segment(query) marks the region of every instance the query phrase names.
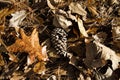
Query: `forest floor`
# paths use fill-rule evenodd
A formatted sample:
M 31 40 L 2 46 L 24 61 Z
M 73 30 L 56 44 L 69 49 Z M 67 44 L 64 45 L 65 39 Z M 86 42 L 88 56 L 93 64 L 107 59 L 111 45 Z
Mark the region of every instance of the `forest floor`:
M 0 0 L 0 80 L 58 80 L 120 80 L 120 0 Z

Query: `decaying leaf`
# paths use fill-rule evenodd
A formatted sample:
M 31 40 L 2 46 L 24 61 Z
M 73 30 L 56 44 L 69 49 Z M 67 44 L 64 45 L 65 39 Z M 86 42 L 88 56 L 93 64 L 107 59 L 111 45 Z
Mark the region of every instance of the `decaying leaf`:
M 90 27 L 87 31 L 88 34 L 93 34 L 93 35 L 97 32 L 98 28 L 94 27 Z
M 12 3 L 10 2 L 14 0 L 12 0 L 0 0 L 0 2 L 7 3 Z
M 0 25 L 0 35 L 2 31 L 3 33 L 5 26 L 3 25 L 4 24 Z
M 3 57 L 0 53 L 0 66 L 4 66 L 5 63 L 3 59 Z
M 88 35 L 83 25 L 83 23 L 81 19 L 79 17 L 78 19 L 78 25 L 80 32 L 83 36 L 88 37 Z
M 89 9 L 88 10 L 92 13 L 92 16 L 98 16 L 99 15 L 95 7 L 91 6 L 87 8 Z
M 112 62 L 112 66 L 114 70 L 117 69 L 120 61 L 120 57 L 116 55 L 115 51 L 114 51 L 111 49 L 96 41 L 92 42 L 94 43 L 90 42 L 92 43 L 87 43 L 86 46 L 86 57 L 85 61 L 86 65 L 88 65 L 90 67 L 99 67 L 103 65 L 102 60 L 109 60 L 109 58 Z
M 36 57 L 40 60 L 45 60 L 43 61 L 47 60 L 47 54 L 42 53 L 42 48 L 39 43 L 38 32 L 37 33 L 36 29 L 34 29 L 31 35 L 32 36 L 26 36 L 26 35 L 23 30 L 20 31 L 21 37 L 23 39 L 17 39 L 15 43 L 12 45 L 7 47 L 7 50 L 10 52 L 27 52 L 29 54 L 30 60 L 31 63 L 35 61 L 35 57 Z
M 70 3 L 69 7 L 71 11 L 71 13 L 75 13 L 80 15 L 83 16 L 83 20 L 86 20 L 86 17 L 87 13 L 82 7 L 79 3 L 73 2 L 71 3 Z
M 53 12 L 54 14 L 55 12 L 55 8 L 56 10 L 55 5 L 54 7 L 52 3 L 54 3 L 55 2 L 51 0 L 47 0 L 47 4 L 51 9 Z
M 99 42 L 102 43 L 104 43 L 105 39 L 106 41 L 107 35 L 105 32 L 99 32 L 95 35 L 93 35 L 94 39 Z
M 17 72 L 14 72 L 11 79 L 9 80 L 16 80 L 14 79 L 19 80 L 24 80 L 25 78 L 26 77 L 22 76 L 22 73 L 15 71 Z
M 119 1 L 117 0 L 111 0 L 111 4 L 119 4 Z
M 55 79 L 62 80 L 103 80 L 103 77 L 106 78 L 105 80 L 109 80 L 107 77 L 111 78 L 110 80 L 118 80 L 119 76 L 120 68 L 120 38 L 120 0 L 0 0 L 0 73 L 0 79 L 5 80 L 28 80 L 26 79 L 33 80 L 57 80 Z M 111 64 L 107 64 L 107 60 L 112 61 Z M 107 70 L 104 70 L 104 66 L 108 66 Z M 102 68 L 105 74 L 100 72 Z M 63 34 L 62 29 L 65 30 L 65 34 Z M 56 27 L 61 29 L 54 30 Z M 112 77 L 113 76 L 118 77 L 117 79 Z M 58 54 L 63 53 L 63 56 Z M 69 56 L 65 56 L 66 53 Z M 49 61 L 46 62 L 48 59 L 49 56 Z M 113 74 L 117 71 L 118 73 Z M 43 47 L 43 42 L 45 43 Z M 46 42 L 46 40 L 50 40 Z M 59 53 L 57 54 L 53 53 Z
M 47 80 L 54 79 L 52 80 L 57 80 L 57 77 L 55 75 L 51 75 L 48 79 L 47 77 Z
M 22 11 L 16 11 L 16 12 L 12 14 L 11 13 L 12 17 L 10 20 L 10 25 L 8 26 L 13 27 L 18 27 L 26 16 L 26 11 L 24 10 L 20 10 Z
M 4 8 L 6 9 L 2 9 L 0 12 L 0 21 L 1 19 L 0 23 L 2 23 L 3 24 L 6 16 L 14 12 L 14 9 Z
M 113 21 L 112 31 L 113 39 L 114 43 L 120 48 L 120 21 L 119 23 L 120 19 L 120 18 L 115 18 Z
M 64 7 L 67 3 L 68 5 L 69 1 L 63 0 L 47 0 L 47 4 L 54 14 L 55 13 L 57 13 L 55 12 L 60 9 L 57 8 Z
M 46 62 L 41 61 L 36 64 L 35 65 L 33 69 L 33 71 L 37 73 L 38 74 L 44 74 L 46 70 L 45 63 Z
M 62 15 L 56 15 L 54 19 L 53 24 L 58 27 L 61 27 L 65 29 L 68 29 L 69 26 L 72 25 L 72 22 L 68 20 Z
M 97 45 L 96 47 L 95 43 L 87 43 L 86 46 L 86 56 L 85 61 L 84 61 L 87 66 L 91 68 L 98 67 L 102 66 L 102 62 L 101 64 L 102 59 L 100 57 L 97 59 L 95 59 L 98 54 L 99 54 L 97 50 Z M 96 66 L 96 64 L 97 64 L 97 65 Z
M 10 60 L 14 62 L 18 62 L 19 59 L 18 59 L 16 55 L 12 53 L 8 53 L 9 57 L 9 61 Z
M 116 67 L 117 69 L 120 61 L 120 57 L 116 55 L 116 52 L 104 45 L 100 43 L 95 41 L 94 43 L 95 43 L 98 48 L 99 53 L 101 50 L 102 55 L 101 53 L 101 58 L 105 59 L 106 60 L 110 59 L 111 61 L 112 59 L 113 65 L 112 66 L 115 71 Z
M 27 15 L 25 10 L 20 10 L 22 11 L 17 11 L 14 13 L 10 15 L 12 15 L 12 19 L 11 17 L 9 27 L 15 27 L 17 33 L 19 29 L 19 26 L 24 19 L 25 19 L 26 15 Z
M 77 21 L 77 20 L 76 16 L 72 15 L 70 10 L 69 12 L 68 10 L 67 15 L 68 13 L 68 18 L 70 18 L 70 19 L 75 21 L 76 23 Z

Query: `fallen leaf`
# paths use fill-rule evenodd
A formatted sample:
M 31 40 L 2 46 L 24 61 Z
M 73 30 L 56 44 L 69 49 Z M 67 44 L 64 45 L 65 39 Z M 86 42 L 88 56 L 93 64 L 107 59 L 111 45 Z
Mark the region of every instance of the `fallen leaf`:
M 88 6 L 88 10 L 92 13 L 92 16 L 98 16 L 99 15 L 95 7 L 94 6 L 90 6 L 89 8 Z
M 119 4 L 119 1 L 117 0 L 111 0 L 111 4 Z
M 96 43 L 97 49 L 100 53 L 101 50 L 102 55 L 101 53 L 101 58 L 105 59 L 106 60 L 110 59 L 110 61 L 111 59 L 113 64 L 112 65 L 114 71 L 117 67 L 118 68 L 119 63 L 120 61 L 120 57 L 118 56 L 117 56 L 116 52 L 111 49 L 108 47 L 96 41 L 94 41 L 95 45 Z
M 51 76 L 46 79 L 48 80 L 52 80 L 50 79 L 57 80 L 57 77 L 55 75 L 51 75 Z
M 99 67 L 103 65 L 103 60 L 107 60 L 110 59 L 111 60 L 113 64 L 112 63 L 113 70 L 117 69 L 120 61 L 120 57 L 116 55 L 115 51 L 114 51 L 108 47 L 104 45 L 97 41 L 92 41 L 94 42 L 87 43 L 86 46 L 86 55 L 85 64 L 89 66 L 90 68 L 93 67 L 91 68 L 95 67 L 95 68 Z
M 42 61 L 37 63 L 36 63 L 33 69 L 33 71 L 37 73 L 38 74 L 44 74 L 46 69 L 45 64 L 46 63 Z
M 16 55 L 12 53 L 8 53 L 9 57 L 9 61 L 10 60 L 14 62 L 18 62 L 19 59 L 18 59 Z
M 71 13 L 76 13 L 82 16 L 84 21 L 85 19 L 86 21 L 86 17 L 87 13 L 82 7 L 79 3 L 75 2 L 71 2 L 69 6 L 69 8 L 71 11 Z
M 87 0 L 87 2 L 86 2 L 88 6 L 89 6 L 95 3 L 95 0 Z
M 57 15 L 54 17 L 53 24 L 54 25 L 58 27 L 61 27 L 66 30 L 67 30 L 70 25 L 72 25 L 72 22 L 70 20 L 66 19 L 67 18 L 62 15 Z
M 11 3 L 12 0 L 0 0 L 0 2 L 5 3 Z
M 17 11 L 14 13 L 10 15 L 12 15 L 12 19 L 11 17 L 9 27 L 15 27 L 15 28 L 18 33 L 19 26 L 24 19 L 25 19 L 26 15 L 26 11 L 24 10 L 19 10 L 21 11 Z
M 2 23 L 3 24 L 5 20 L 5 17 L 10 14 L 14 12 L 16 10 L 12 9 L 6 8 L 1 10 L 0 11 L 0 21 L 1 19 L 0 23 Z
M 116 52 L 114 51 L 108 47 L 104 45 L 97 41 L 92 41 L 94 42 L 86 43 L 86 55 L 85 64 L 89 66 L 90 68 L 93 67 L 91 68 L 95 67 L 95 68 L 99 67 L 103 65 L 103 60 L 111 60 L 112 62 L 112 64 L 113 70 L 117 69 L 120 61 L 120 57 L 116 55 L 118 54 L 114 53 Z M 111 75 L 106 75 L 109 76 Z
M 0 66 L 4 66 L 5 62 L 4 63 L 3 57 L 0 52 Z
M 77 22 L 76 16 L 72 15 L 71 12 L 72 11 L 67 11 L 68 17 L 69 18 L 72 20 L 75 20 L 73 21 Z
M 86 65 L 90 68 L 94 68 L 102 66 L 101 61 L 102 61 L 100 57 L 96 59 L 96 57 L 99 53 L 98 54 L 97 48 L 95 44 L 96 43 L 89 42 L 91 43 L 86 43 L 86 56 L 85 61 L 84 61 Z
M 0 25 L 0 35 L 1 33 L 2 31 L 3 33 L 5 26 L 4 25 Z
M 113 22 L 112 25 L 113 23 L 112 30 L 113 42 L 114 42 L 116 46 L 120 48 L 120 21 L 119 23 L 120 18 L 114 18 Z
M 97 32 L 98 28 L 94 27 L 90 27 L 87 31 L 88 34 L 93 34 L 93 35 Z
M 43 54 L 42 52 L 42 48 L 39 43 L 38 32 L 37 33 L 36 29 L 34 29 L 31 35 L 32 36 L 26 36 L 26 35 L 22 29 L 20 30 L 21 38 L 22 39 L 17 39 L 15 43 L 12 45 L 7 47 L 7 50 L 10 52 L 27 52 L 28 53 L 30 58 L 30 62 L 33 63 L 35 61 L 35 57 L 36 57 L 40 60 L 46 61 L 48 57 L 47 58 L 47 54 Z
M 78 19 L 78 25 L 80 32 L 83 36 L 88 37 L 88 35 L 83 25 L 83 21 L 79 18 Z
M 94 39 L 99 42 L 101 43 L 105 43 L 104 42 L 106 39 L 107 38 L 107 34 L 104 32 L 98 32 L 97 34 L 93 35 Z
M 48 0 L 47 0 L 47 4 L 53 12 L 54 13 L 55 13 L 55 9 L 56 9 L 54 5 L 55 4 L 51 4 L 55 2 L 54 1 Z
M 24 80 L 25 78 L 26 77 L 22 76 L 22 73 L 16 71 L 16 72 L 13 73 L 11 79 L 9 80 Z

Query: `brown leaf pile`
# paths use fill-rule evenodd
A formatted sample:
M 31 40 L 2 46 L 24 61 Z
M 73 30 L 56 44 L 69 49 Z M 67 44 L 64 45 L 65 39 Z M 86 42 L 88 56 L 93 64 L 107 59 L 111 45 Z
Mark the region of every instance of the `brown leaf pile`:
M 0 0 L 0 80 L 7 80 L 5 79 L 14 80 L 119 80 L 120 78 L 120 0 Z

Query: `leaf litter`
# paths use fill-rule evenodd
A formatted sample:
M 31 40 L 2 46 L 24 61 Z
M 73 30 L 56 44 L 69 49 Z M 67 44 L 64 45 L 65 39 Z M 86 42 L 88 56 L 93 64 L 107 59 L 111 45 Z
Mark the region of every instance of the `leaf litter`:
M 100 0 L 102 1 L 96 0 L 0 0 L 0 73 L 0 79 L 3 80 L 7 79 L 12 80 L 119 80 L 120 78 L 119 74 L 120 70 L 120 12 L 120 0 Z

